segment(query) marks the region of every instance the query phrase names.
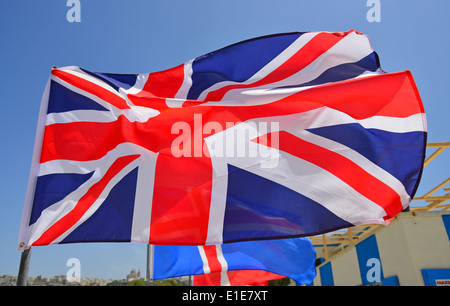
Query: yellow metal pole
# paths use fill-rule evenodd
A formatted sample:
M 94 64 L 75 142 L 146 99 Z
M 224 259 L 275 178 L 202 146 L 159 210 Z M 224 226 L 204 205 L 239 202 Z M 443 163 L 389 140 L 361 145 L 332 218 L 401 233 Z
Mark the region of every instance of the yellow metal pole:
M 350 244 L 353 244 L 354 242 L 352 233 L 352 229 L 350 228 L 348 228 L 348 232 Z
M 325 256 L 325 260 L 328 260 L 328 254 L 327 247 L 326 236 L 324 233 L 322 236 L 323 240 L 324 250 Z

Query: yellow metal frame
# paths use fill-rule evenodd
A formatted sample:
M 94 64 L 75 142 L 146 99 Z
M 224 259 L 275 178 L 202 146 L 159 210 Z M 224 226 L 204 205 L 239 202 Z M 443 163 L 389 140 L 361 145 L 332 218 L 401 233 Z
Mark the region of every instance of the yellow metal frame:
M 370 234 L 382 225 L 374 224 L 356 226 L 351 228 L 339 230 L 326 234 L 310 237 L 314 247 L 319 248 L 323 248 L 326 261 L 331 256 L 335 255 L 348 246 L 353 244 Z M 414 197 L 412 201 L 425 201 L 428 205 L 416 207 L 410 207 L 410 212 L 435 211 L 445 211 L 450 209 L 450 188 L 445 188 L 450 182 L 450 177 L 441 183 L 422 196 Z M 428 158 L 427 157 L 423 165 L 426 166 L 438 156 L 444 152 L 444 150 L 450 147 L 450 142 L 445 142 L 441 143 L 428 143 L 426 147 L 429 150 L 434 150 Z M 442 190 L 447 192 L 445 195 L 433 196 L 436 192 Z

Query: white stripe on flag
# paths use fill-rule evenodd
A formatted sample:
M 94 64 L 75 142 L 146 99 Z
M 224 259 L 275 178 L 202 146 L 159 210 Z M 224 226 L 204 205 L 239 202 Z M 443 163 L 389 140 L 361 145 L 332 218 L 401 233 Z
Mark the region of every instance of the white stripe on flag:
M 43 210 L 39 219 L 30 227 L 31 243 L 37 240 L 47 228 L 51 226 L 72 209 L 83 195 L 89 190 L 89 188 L 99 181 L 104 173 L 108 170 L 117 158 L 134 154 L 140 154 L 140 157 L 125 168 L 110 182 L 105 190 L 109 190 L 113 187 L 112 183 L 116 183 L 132 170 L 136 167 L 139 167 L 138 174 L 138 179 L 135 202 L 132 233 L 132 240 L 138 242 L 148 243 L 148 239 L 150 230 L 151 203 L 153 188 L 153 180 L 148 179 L 154 177 L 154 171 L 158 154 L 147 150 L 137 145 L 129 143 L 124 143 L 119 145 L 100 159 L 92 161 L 82 162 L 66 160 L 59 160 L 51 161 L 41 164 L 38 174 L 38 176 L 59 173 L 73 173 L 84 174 L 94 172 L 91 178 L 73 192 L 60 201 Z M 46 228 L 40 225 L 40 224 L 47 224 Z M 99 198 L 105 198 L 107 194 L 103 194 L 105 195 Z M 69 234 L 67 233 L 63 238 Z
M 51 79 L 59 84 L 76 93 L 84 96 L 94 101 L 102 106 L 108 110 L 113 110 L 117 109 L 117 107 L 107 101 L 106 101 L 91 93 L 83 90 L 65 81 L 54 75 L 51 75 Z M 62 70 L 63 71 L 67 72 L 68 71 Z M 119 95 L 122 99 L 123 97 Z M 117 92 L 114 93 L 117 95 Z
M 297 39 L 288 47 L 271 61 L 260 70 L 247 80 L 243 82 L 226 81 L 215 84 L 201 93 L 198 100 L 204 100 L 209 92 L 216 90 L 229 85 L 236 84 L 250 84 L 261 79 L 265 77 L 274 71 L 290 58 L 302 48 L 312 39 L 320 33 L 316 32 L 310 32 L 302 35 Z
M 132 242 L 148 243 L 150 235 L 152 206 L 155 172 L 157 158 L 159 154 L 147 150 L 143 152 L 138 160 L 139 165 L 134 208 L 131 238 Z
M 175 99 L 179 99 L 182 100 L 187 99 L 187 96 L 192 85 L 192 75 L 193 71 L 192 68 L 192 64 L 194 60 L 190 60 L 184 64 L 184 77 L 183 82 L 178 91 L 174 97 Z M 170 107 L 178 107 L 178 104 L 170 103 L 170 101 L 167 101 L 167 105 Z
M 144 73 L 146 74 L 139 74 L 136 79 L 134 86 L 128 89 L 119 88 L 119 91 L 124 97 L 128 95 L 128 94 L 133 95 L 135 95 L 139 93 L 144 87 L 147 81 L 150 74 L 148 73 Z M 128 102 L 130 103 L 131 102 L 127 99 Z
M 367 37 L 353 32 L 343 38 L 328 50 L 319 56 L 307 66 L 296 73 L 280 81 L 257 87 L 232 89 L 225 94 L 221 101 L 238 101 L 243 97 L 255 95 L 256 96 L 261 95 L 265 98 L 258 103 L 260 104 L 269 103 L 278 100 L 295 92 L 299 92 L 319 85 L 304 87 L 296 87 L 289 89 L 282 89 L 267 91 L 267 89 L 271 89 L 279 87 L 303 84 L 312 81 L 329 69 L 339 65 L 357 62 L 374 52 Z M 247 102 L 246 104 L 256 104 L 257 100 L 251 103 Z M 379 72 L 370 74 L 372 75 L 379 74 Z
M 40 157 L 42 149 L 42 141 L 44 136 L 46 115 L 48 106 L 51 78 L 49 78 L 46 85 L 41 101 L 37 126 L 31 166 L 29 176 L 27 189 L 24 206 L 21 219 L 20 231 L 19 233 L 17 250 L 22 251 L 30 246 L 28 241 L 29 231 L 29 223 L 34 199 L 36 183 L 40 165 Z
M 203 263 L 203 270 L 204 274 L 208 274 L 211 273 L 211 272 L 208 261 L 205 251 L 203 246 L 198 246 L 199 253 Z
M 92 83 L 97 84 L 95 85 L 99 86 L 113 94 L 123 99 L 125 99 L 125 97 L 118 93 L 115 88 L 114 88 L 110 85 L 102 80 L 87 73 L 83 71 L 83 70 L 76 66 L 68 66 L 66 67 L 62 67 L 57 69 L 59 70 L 68 73 Z M 56 79 L 57 77 L 53 75 Z
M 94 184 L 100 181 L 109 168 L 107 164 L 104 164 L 99 166 L 99 167 L 89 179 L 73 192 L 60 201 L 48 207 L 41 212 L 41 215 L 37 221 L 30 226 L 29 242 L 31 244 L 38 240 L 45 232 L 47 230 L 63 218 L 73 209 L 74 209 L 78 202 Z M 137 166 L 137 161 L 135 160 L 122 169 L 115 177 L 111 179 L 103 190 L 98 198 L 76 223 L 69 229 L 50 243 L 58 243 L 68 236 L 75 229 L 95 213 L 95 212 L 101 205 L 113 187 L 126 175 Z
M 218 244 L 216 246 L 217 259 L 221 265 L 222 269 L 220 273 L 221 273 L 221 279 L 220 277 L 221 286 L 230 286 L 230 283 L 227 272 L 228 270 L 228 264 L 225 258 L 224 257 L 222 250 L 222 245 Z
M 131 106 L 131 109 L 119 109 L 113 108 L 107 111 L 91 110 L 77 110 L 66 112 L 48 114 L 46 124 L 47 126 L 52 124 L 61 123 L 84 122 L 99 122 L 103 123 L 116 121 L 121 115 L 125 116 L 129 122 L 147 122 L 151 118 L 161 114 L 158 110 L 150 108 L 138 106 Z

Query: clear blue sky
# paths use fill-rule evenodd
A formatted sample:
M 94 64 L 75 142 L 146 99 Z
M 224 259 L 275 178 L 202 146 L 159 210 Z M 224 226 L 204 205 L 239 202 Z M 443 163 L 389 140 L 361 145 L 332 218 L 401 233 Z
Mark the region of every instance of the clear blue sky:
M 450 142 L 450 128 L 448 123 L 450 111 L 450 61 L 448 55 L 450 40 L 448 35 L 450 4 L 449 0 L 381 0 L 381 22 L 371 24 L 366 18 L 366 0 L 323 0 L 319 1 L 287 0 L 231 0 L 225 1 L 187 0 L 81 0 L 81 23 L 69 23 L 66 18 L 66 0 L 52 1 L 0 0 L 0 86 L 2 110 L 5 116 L 0 122 L 0 132 L 3 145 L 0 154 L 3 164 L 0 178 L 0 274 L 17 275 L 20 258 L 16 245 L 34 143 L 40 100 L 52 66 L 79 66 L 92 71 L 116 73 L 145 73 L 173 67 L 198 56 L 244 39 L 275 33 L 299 31 L 343 31 L 355 29 L 367 34 L 380 57 L 382 67 L 389 72 L 408 70 L 412 72 L 422 97 L 427 115 L 430 142 Z M 81 261 L 81 277 L 92 276 L 117 279 L 124 278 L 132 268 L 140 269 L 145 275 L 146 246 L 138 244 L 103 244 L 64 245 L 33 248 L 29 275 L 49 276 L 67 274 L 66 261 L 74 256 Z M 424 193 L 448 177 L 450 154 L 435 161 L 435 166 L 426 168 L 418 194 Z

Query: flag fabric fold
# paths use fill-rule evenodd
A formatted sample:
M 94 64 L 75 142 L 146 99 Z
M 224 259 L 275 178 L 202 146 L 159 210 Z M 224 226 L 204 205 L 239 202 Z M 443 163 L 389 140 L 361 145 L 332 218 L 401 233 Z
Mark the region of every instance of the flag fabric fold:
M 193 276 L 193 286 L 261 286 L 269 286 L 269 281 L 285 278 L 284 276 L 265 271 L 257 270 L 239 270 L 237 271 L 227 271 L 225 278 L 222 272 L 216 272 L 208 274 L 203 274 Z
M 426 134 L 425 111 L 410 71 L 387 73 L 381 69 L 378 56 L 371 47 L 368 37 L 356 30 L 341 33 L 317 32 L 276 34 L 247 40 L 204 55 L 170 69 L 153 73 L 131 74 L 96 73 L 77 67 L 53 68 L 42 100 L 32 164 L 18 242 L 18 250 L 41 245 L 83 242 L 133 242 L 170 245 L 199 245 L 308 236 L 368 223 L 386 224 L 409 204 L 419 183 L 425 154 Z
M 194 278 L 194 285 L 246 285 L 265 282 L 270 280 L 288 277 L 294 280 L 299 284 L 308 284 L 312 282 L 316 274 L 315 264 L 316 253 L 311 242 L 308 238 L 293 238 L 289 239 L 248 241 L 231 243 L 220 245 L 194 246 L 154 246 L 154 258 L 153 279 L 160 279 L 191 275 L 199 276 Z

